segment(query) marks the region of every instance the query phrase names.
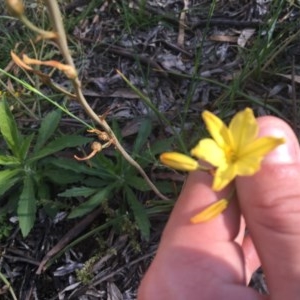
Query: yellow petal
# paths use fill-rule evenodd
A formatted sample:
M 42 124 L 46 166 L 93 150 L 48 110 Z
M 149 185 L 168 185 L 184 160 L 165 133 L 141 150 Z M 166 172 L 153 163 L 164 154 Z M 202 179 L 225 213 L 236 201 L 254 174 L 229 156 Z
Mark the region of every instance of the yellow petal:
M 207 138 L 199 141 L 199 142 L 191 151 L 191 155 L 207 162 L 216 167 L 218 167 L 226 163 L 226 157 L 224 152 L 222 148 L 220 148 L 216 142 L 212 139 Z
M 236 171 L 237 175 L 242 176 L 249 176 L 254 174 L 260 170 L 261 163 L 265 155 L 272 151 L 274 149 L 281 144 L 284 143 L 284 139 L 269 137 L 263 137 L 258 139 L 249 145 L 242 149 L 242 154 L 236 163 Z
M 200 167 L 199 166 L 198 162 L 194 159 L 186 155 L 175 152 L 167 152 L 160 155 L 160 161 L 164 164 L 172 168 L 183 171 L 192 171 L 196 170 Z
M 254 174 L 260 170 L 261 162 L 263 158 L 262 156 L 254 156 L 251 155 L 240 158 L 235 164 L 236 171 L 236 175 L 243 176 L 249 176 Z
M 196 224 L 201 222 L 205 222 L 210 220 L 214 218 L 220 214 L 228 207 L 229 201 L 225 199 L 222 199 L 214 203 L 205 209 L 201 212 L 190 219 L 191 223 Z
M 235 164 L 231 164 L 229 165 L 225 165 L 221 167 L 218 168 L 215 173 L 212 188 L 212 190 L 217 191 L 219 191 L 226 187 L 235 177 L 237 175 L 236 171 L 236 167 Z
M 232 144 L 232 137 L 230 132 L 228 128 L 223 122 L 223 121 L 209 111 L 205 111 L 202 113 L 202 117 L 211 136 L 219 146 L 221 148 L 223 148 L 229 145 L 231 146 Z
M 273 150 L 278 146 L 284 143 L 286 141 L 282 138 L 268 137 L 263 137 L 256 140 L 250 144 L 241 149 L 239 156 L 240 158 L 248 156 L 264 157 L 267 154 Z
M 258 126 L 257 121 L 254 116 L 252 109 L 248 108 L 246 108 L 246 109 L 236 114 L 231 121 L 229 125 L 229 129 L 232 134 L 235 146 L 234 145 L 234 150 L 237 154 L 238 155 L 240 151 L 244 147 L 248 144 L 254 141 L 257 136 L 258 132 Z

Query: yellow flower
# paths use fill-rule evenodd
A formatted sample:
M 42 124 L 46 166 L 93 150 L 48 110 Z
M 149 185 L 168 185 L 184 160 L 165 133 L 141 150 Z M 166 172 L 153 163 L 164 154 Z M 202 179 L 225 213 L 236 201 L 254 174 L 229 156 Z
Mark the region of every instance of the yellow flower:
M 230 202 L 226 199 L 221 199 L 214 203 L 209 206 L 198 214 L 193 217 L 190 219 L 191 223 L 196 224 L 201 222 L 205 222 L 214 218 L 224 211 L 227 207 L 229 203 Z
M 193 171 L 198 170 L 200 166 L 196 160 L 186 155 L 175 152 L 168 152 L 160 154 L 160 158 L 161 162 L 166 165 L 177 170 L 186 171 Z
M 191 151 L 191 155 L 203 160 L 217 168 L 214 177 L 212 189 L 217 192 L 222 189 L 232 181 L 237 176 L 249 176 L 259 171 L 261 163 L 265 155 L 284 142 L 284 138 L 266 137 L 258 138 L 258 123 L 254 116 L 253 111 L 249 107 L 236 114 L 231 121 L 228 127 L 217 116 L 205 110 L 202 115 L 203 119 L 212 138 L 206 138 L 200 141 Z

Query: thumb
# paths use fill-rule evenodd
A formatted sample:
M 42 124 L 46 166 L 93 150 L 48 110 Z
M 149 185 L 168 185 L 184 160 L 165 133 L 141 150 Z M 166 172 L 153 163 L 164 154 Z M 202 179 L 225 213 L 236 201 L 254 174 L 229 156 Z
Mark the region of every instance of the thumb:
M 258 120 L 260 127 L 260 136 L 267 136 L 284 137 L 286 142 L 280 146 L 267 156 L 263 163 L 260 171 L 252 177 L 239 177 L 236 181 L 237 192 L 241 210 L 245 218 L 247 226 L 249 230 L 261 261 L 266 277 L 268 286 L 272 300 L 279 299 L 298 299 L 300 294 L 300 288 L 299 284 L 300 276 L 300 154 L 299 145 L 296 137 L 291 129 L 285 122 L 273 117 L 263 117 Z

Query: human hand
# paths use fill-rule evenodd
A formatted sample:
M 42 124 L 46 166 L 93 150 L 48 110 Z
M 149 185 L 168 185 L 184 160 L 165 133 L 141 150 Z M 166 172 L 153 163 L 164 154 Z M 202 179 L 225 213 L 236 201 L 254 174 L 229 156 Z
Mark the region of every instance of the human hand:
M 189 299 L 216 300 L 221 299 L 242 300 L 251 300 L 270 299 L 275 300 L 292 299 L 300 299 L 300 152 L 297 138 L 287 124 L 274 117 L 260 117 L 258 121 L 260 128 L 260 136 L 284 137 L 286 143 L 278 147 L 266 157 L 259 172 L 249 177 L 239 177 L 235 179 L 236 198 L 232 199 L 230 204 L 223 214 L 205 223 L 191 224 L 190 218 L 212 203 L 226 196 L 231 186 L 218 193 L 211 191 L 212 177 L 206 173 L 195 171 L 189 175 L 164 231 L 156 256 L 144 278 L 139 289 L 138 300 L 182 300 Z M 261 264 L 267 279 L 270 296 L 266 298 L 247 286 L 252 274 Z M 251 235 L 244 235 L 246 225 Z

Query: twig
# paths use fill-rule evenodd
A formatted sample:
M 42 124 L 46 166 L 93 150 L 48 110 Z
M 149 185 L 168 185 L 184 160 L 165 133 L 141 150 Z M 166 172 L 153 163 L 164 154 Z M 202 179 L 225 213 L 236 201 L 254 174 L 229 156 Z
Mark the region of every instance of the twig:
M 181 47 L 184 47 L 185 29 L 187 27 L 185 26 L 186 20 L 186 13 L 188 10 L 189 0 L 183 0 L 184 7 L 180 14 L 179 19 L 179 28 L 177 40 L 177 44 Z

